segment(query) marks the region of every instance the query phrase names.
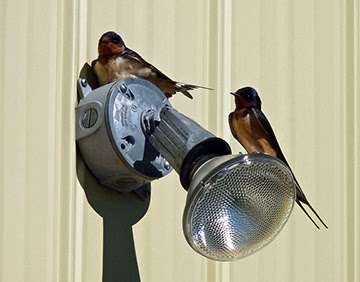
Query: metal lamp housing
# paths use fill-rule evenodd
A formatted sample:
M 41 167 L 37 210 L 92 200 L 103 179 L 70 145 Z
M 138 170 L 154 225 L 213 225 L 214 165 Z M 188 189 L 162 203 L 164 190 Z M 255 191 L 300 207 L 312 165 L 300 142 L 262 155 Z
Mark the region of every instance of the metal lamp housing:
M 76 139 L 78 147 L 88 167 L 97 178 L 99 182 L 105 186 L 124 192 L 133 190 L 156 179 L 164 176 L 172 171 L 172 167 L 166 159 L 152 146 L 143 133 L 141 123 L 143 114 L 149 111 L 159 112 L 164 106 L 172 108 L 165 95 L 148 80 L 127 78 L 92 90 L 86 80 L 78 79 L 78 92 L 82 98 L 76 108 Z

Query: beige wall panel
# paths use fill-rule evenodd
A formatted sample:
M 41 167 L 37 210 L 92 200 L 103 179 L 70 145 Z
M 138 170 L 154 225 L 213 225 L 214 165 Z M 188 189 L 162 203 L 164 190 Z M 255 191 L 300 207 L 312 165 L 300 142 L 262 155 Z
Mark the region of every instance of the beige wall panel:
M 0 281 L 52 281 L 53 268 L 56 257 L 54 245 L 54 238 L 58 237 L 54 232 L 54 215 L 56 211 L 54 206 L 55 184 L 54 180 L 55 132 L 55 86 L 56 38 L 50 34 L 56 34 L 56 2 L 30 1 L 1 1 L 1 24 L 0 35 L 1 47 L 0 94 L 1 100 L 0 111 L 1 115 L 0 152 L 1 157 L 0 166 L 0 247 L 1 251 L 0 266 Z M 40 12 L 45 9 L 48 13 Z
M 359 75 L 359 1 L 332 0 L 328 1 L 245 0 L 203 1 L 157 0 L 149 1 L 29 0 L 17 1 L 1 0 L 0 15 L 0 281 L 100 281 L 102 264 L 102 218 L 91 209 L 75 176 L 74 109 L 76 102 L 76 79 L 83 64 L 97 58 L 97 41 L 103 32 L 113 30 L 121 34 L 126 44 L 173 79 L 213 87 L 214 91 L 195 90 L 193 101 L 179 95 L 170 99 L 173 106 L 231 144 L 234 152 L 245 151 L 232 137 L 227 124 L 228 113 L 234 109 L 233 97 L 227 93 L 250 84 L 258 90 L 263 103 L 263 110 L 269 119 L 284 153 L 309 200 L 329 226 L 329 230 L 317 230 L 297 206 L 279 237 L 267 247 L 254 255 L 233 263 L 221 263 L 210 261 L 196 254 L 187 244 L 182 232 L 182 217 L 186 195 L 175 172 L 153 183 L 150 208 L 146 215 L 134 228 L 139 268 L 143 281 L 225 281 L 359 281 L 360 198 L 359 191 Z
M 359 95 L 360 91 L 359 87 L 360 75 L 359 71 L 360 67 L 359 50 L 360 52 L 359 37 L 360 24 L 359 15 L 360 10 L 359 5 L 359 1 L 346 1 L 342 8 L 344 30 L 342 30 L 342 44 L 343 58 L 342 63 L 344 67 L 342 75 L 342 88 L 345 93 L 344 99 L 342 121 L 344 131 L 344 135 L 342 139 L 342 146 L 344 146 L 344 154 L 342 160 L 342 174 L 344 181 L 344 185 L 346 189 L 342 189 L 344 196 L 343 202 L 344 206 L 344 234 L 342 243 L 345 253 L 343 260 L 345 271 L 345 278 L 350 281 L 351 280 L 355 281 L 360 279 L 359 264 L 360 266 L 359 249 L 360 228 L 359 209 L 360 198 L 359 191 L 359 113 Z M 349 189 L 349 187 L 354 187 L 354 189 Z

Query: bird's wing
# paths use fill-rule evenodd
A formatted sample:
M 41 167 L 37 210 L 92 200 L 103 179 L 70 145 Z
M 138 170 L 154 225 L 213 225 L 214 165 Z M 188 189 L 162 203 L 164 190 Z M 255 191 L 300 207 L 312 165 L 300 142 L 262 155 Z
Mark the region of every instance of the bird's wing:
M 268 120 L 261 110 L 260 110 L 256 108 L 252 108 L 253 112 L 256 116 L 261 126 L 268 136 L 268 141 L 277 154 L 277 158 L 278 158 L 282 161 L 290 168 L 289 164 L 288 163 L 283 154 L 274 132 Z
M 146 74 L 150 75 L 155 76 L 161 79 L 171 80 L 171 79 L 151 64 L 146 61 L 137 53 L 128 48 L 120 54 L 120 56 L 130 61 L 138 66 L 139 70 L 143 69 L 142 71 Z
M 258 118 L 262 126 L 267 133 L 277 154 L 277 157 L 285 163 L 289 169 L 293 176 L 295 182 L 296 190 L 296 201 L 308 217 L 319 230 L 319 227 L 314 221 L 312 218 L 304 208 L 301 203 L 302 202 L 306 204 L 325 227 L 328 228 L 327 226 L 314 209 L 307 199 L 298 182 L 296 178 L 284 156 L 281 150 L 271 126 L 265 115 L 259 110 L 255 108 L 254 107 L 254 111 Z
M 297 197 L 302 201 L 307 204 L 310 205 L 306 198 L 306 197 L 299 184 L 292 170 L 284 156 L 276 138 L 275 134 L 268 120 L 261 110 L 257 109 L 258 108 L 253 108 L 254 113 L 257 115 L 257 119 L 259 120 L 261 125 L 263 128 L 267 133 L 269 137 L 269 141 L 271 142 L 271 145 L 276 152 L 278 158 L 286 164 L 293 176 L 294 180 L 296 184 L 297 193 Z
M 170 97 L 177 92 L 181 92 L 188 97 L 192 99 L 192 95 L 188 91 L 198 88 L 211 89 L 206 87 L 174 81 L 158 69 L 151 64 L 146 61 L 138 54 L 130 49 L 127 49 L 119 55 L 124 58 L 130 62 L 133 66 L 137 65 L 136 72 L 133 74 L 146 79 L 153 83 L 159 88 L 169 97 Z

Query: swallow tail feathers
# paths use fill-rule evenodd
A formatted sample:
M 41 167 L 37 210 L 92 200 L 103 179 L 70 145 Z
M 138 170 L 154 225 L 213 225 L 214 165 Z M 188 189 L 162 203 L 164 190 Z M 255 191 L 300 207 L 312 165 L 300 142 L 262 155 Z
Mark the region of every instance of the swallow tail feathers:
M 175 87 L 177 90 L 178 91 L 182 93 L 189 98 L 191 99 L 194 97 L 187 91 L 189 91 L 200 88 L 201 89 L 214 90 L 211 88 L 190 84 L 188 84 L 180 82 L 175 82 Z
M 299 206 L 313 223 L 318 229 L 320 229 L 319 227 L 312 218 L 309 214 L 305 209 L 302 203 L 306 204 L 315 215 L 318 219 L 323 225 L 326 229 L 328 229 L 327 225 L 325 223 L 317 213 L 313 207 L 311 205 L 305 196 L 300 187 L 296 179 L 295 178 L 296 192 L 296 201 Z

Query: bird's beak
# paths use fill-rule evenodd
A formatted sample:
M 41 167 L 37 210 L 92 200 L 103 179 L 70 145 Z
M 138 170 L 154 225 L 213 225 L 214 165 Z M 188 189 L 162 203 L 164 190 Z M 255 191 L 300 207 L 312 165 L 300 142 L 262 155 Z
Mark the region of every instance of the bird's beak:
M 240 97 L 240 95 L 238 93 L 234 92 L 230 92 L 230 94 L 236 96 Z

